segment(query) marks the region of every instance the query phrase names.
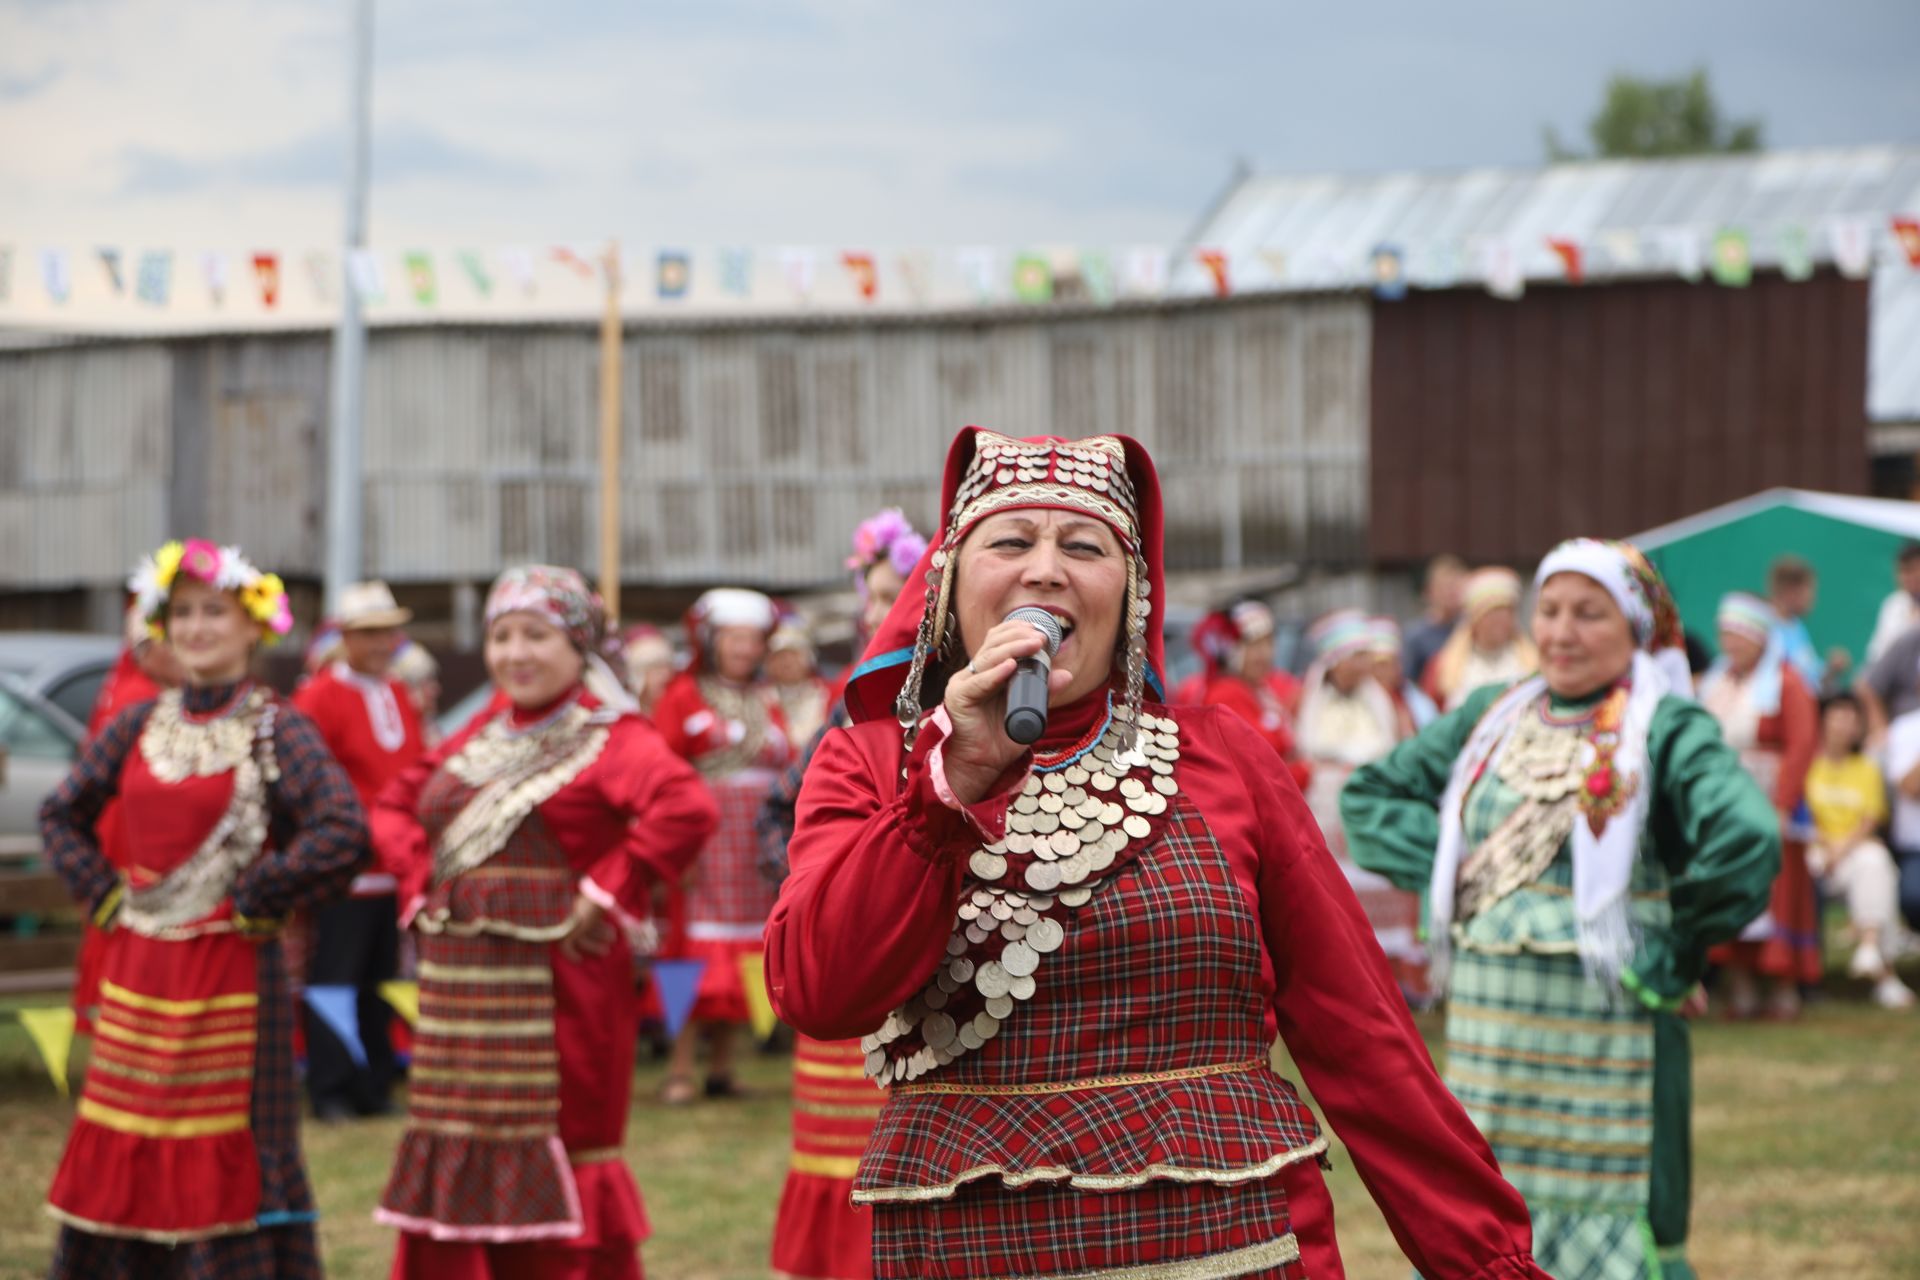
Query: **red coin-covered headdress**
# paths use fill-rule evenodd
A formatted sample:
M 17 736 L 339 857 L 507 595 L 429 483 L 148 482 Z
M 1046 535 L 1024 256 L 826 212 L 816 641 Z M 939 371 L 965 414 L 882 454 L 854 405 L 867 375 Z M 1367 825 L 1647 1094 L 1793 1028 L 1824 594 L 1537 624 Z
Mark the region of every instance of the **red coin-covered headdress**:
M 1112 434 L 1071 441 L 1050 436 L 1018 439 L 971 425 L 960 432 L 949 449 L 943 482 L 940 534 L 917 563 L 898 600 L 869 644 L 846 689 L 846 705 L 854 721 L 877 719 L 892 712 L 911 739 L 925 710 L 942 695 L 947 674 L 964 660 L 950 609 L 952 573 L 960 543 L 980 519 L 1008 509 L 1040 507 L 1072 511 L 1102 519 L 1118 537 L 1129 563 L 1120 652 L 1116 655 L 1113 682 L 1123 692 L 1128 723 L 1138 725 L 1137 710 L 1149 692 L 1155 700 L 1163 699 L 1163 521 L 1159 484 L 1149 455 L 1137 441 Z

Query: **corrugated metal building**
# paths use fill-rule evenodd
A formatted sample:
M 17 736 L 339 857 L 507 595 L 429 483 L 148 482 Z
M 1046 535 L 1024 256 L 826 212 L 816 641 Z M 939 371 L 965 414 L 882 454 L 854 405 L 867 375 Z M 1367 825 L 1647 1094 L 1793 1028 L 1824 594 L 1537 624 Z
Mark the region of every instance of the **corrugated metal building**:
M 1022 434 L 1129 432 L 1153 447 L 1168 495 L 1170 562 L 1182 569 L 1302 560 L 1354 569 L 1365 557 L 1369 351 L 1366 304 L 1356 298 L 1262 298 L 1226 306 L 1179 303 L 1119 310 L 936 318 L 910 322 L 735 324 L 629 331 L 624 349 L 623 577 L 630 583 L 697 585 L 727 579 L 786 589 L 837 581 L 848 530 L 878 505 L 899 504 L 921 523 L 934 517 L 941 460 L 953 430 L 971 421 Z M 328 342 L 322 333 L 101 342 L 0 353 L 0 529 L 19 553 L 0 562 L 0 586 L 50 600 L 86 588 L 96 624 L 134 556 L 179 531 L 236 541 L 292 579 L 320 571 Z M 579 327 L 380 329 L 371 334 L 366 389 L 366 570 L 400 584 L 484 583 L 505 564 L 534 559 L 586 565 L 597 548 L 597 334 Z

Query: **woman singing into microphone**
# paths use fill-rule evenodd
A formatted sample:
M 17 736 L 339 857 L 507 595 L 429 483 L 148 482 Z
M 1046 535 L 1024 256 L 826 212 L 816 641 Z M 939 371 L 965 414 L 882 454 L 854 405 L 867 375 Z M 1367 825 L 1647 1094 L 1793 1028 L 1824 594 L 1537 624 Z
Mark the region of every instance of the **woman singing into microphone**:
M 1216 707 L 1170 709 L 1161 704 L 1161 502 L 1152 464 L 1139 444 L 1116 437 L 1018 440 L 970 427 L 950 450 L 941 529 L 847 688 L 852 727 L 828 734 L 804 782 L 788 878 L 767 930 L 767 964 L 775 1006 L 801 1031 L 820 1038 L 865 1037 L 866 1070 L 889 1096 L 856 1178 L 854 1200 L 873 1206 L 876 1277 L 1342 1277 L 1322 1163 L 1327 1144 L 1312 1113 L 1268 1062 L 1277 1031 L 1342 1135 L 1407 1254 L 1429 1280 L 1537 1280 L 1526 1208 L 1432 1067 L 1369 926 L 1278 756 L 1242 720 Z M 1027 605 L 1052 613 L 1067 633 L 1053 659 L 1047 725 L 1029 748 L 1006 734 L 1007 690 L 1018 662 L 1044 647 L 1039 630 L 1007 615 Z

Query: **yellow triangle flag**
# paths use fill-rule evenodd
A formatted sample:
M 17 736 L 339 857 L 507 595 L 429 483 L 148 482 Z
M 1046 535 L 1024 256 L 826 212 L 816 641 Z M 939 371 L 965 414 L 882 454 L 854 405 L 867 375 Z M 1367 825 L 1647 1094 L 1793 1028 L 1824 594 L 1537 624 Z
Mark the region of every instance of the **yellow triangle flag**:
M 18 1017 L 38 1049 L 58 1091 L 64 1097 L 69 1096 L 68 1071 L 69 1057 L 75 1029 L 75 1015 L 70 1007 L 18 1009 Z
M 765 979 L 762 953 L 756 952 L 739 956 L 740 973 L 748 1005 L 751 1029 L 756 1039 L 765 1040 L 772 1034 L 777 1024 L 777 1018 L 769 999 Z
M 417 1023 L 419 1015 L 419 993 L 417 981 L 383 981 L 378 988 L 382 999 L 411 1026 Z

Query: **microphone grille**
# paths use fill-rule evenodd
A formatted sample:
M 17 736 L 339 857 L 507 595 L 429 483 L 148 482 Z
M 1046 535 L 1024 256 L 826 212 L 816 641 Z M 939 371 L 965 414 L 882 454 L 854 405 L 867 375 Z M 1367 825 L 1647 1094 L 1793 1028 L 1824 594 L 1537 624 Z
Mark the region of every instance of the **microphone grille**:
M 1041 632 L 1046 642 L 1046 650 L 1050 656 L 1056 651 L 1064 638 L 1065 632 L 1059 618 L 1047 610 L 1033 606 L 1025 606 L 1011 611 L 1006 620 L 1026 622 Z

